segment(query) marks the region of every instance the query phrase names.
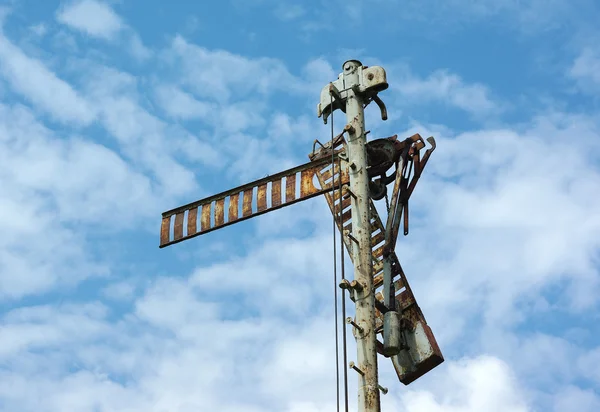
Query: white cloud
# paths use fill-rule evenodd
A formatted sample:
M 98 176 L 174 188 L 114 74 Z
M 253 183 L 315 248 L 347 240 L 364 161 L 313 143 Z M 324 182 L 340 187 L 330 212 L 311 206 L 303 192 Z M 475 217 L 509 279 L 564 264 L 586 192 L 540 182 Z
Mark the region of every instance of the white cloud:
M 275 15 L 280 19 L 285 21 L 294 20 L 302 16 L 306 13 L 305 8 L 298 4 L 287 3 L 289 4 L 278 3 L 274 10 Z
M 0 395 L 9 405 L 18 405 L 25 412 L 41 407 L 35 398 L 26 398 L 26 382 L 47 400 L 46 411 L 61 410 L 75 401 L 81 411 L 100 405 L 109 410 L 184 411 L 218 405 L 219 410 L 313 410 L 318 411 L 333 408 L 334 378 L 331 316 L 314 315 L 314 310 L 330 304 L 329 269 L 322 264 L 330 259 L 329 236 L 302 240 L 276 241 L 252 248 L 240 259 L 199 269 L 188 279 L 161 279 L 145 290 L 144 296 L 136 300 L 134 312 L 125 314 L 115 322 L 104 321 L 102 312 L 89 313 L 92 327 L 81 334 L 86 343 L 80 344 L 63 333 L 69 326 L 56 327 L 52 323 L 65 324 L 64 315 L 46 316 L 32 325 L 31 317 L 16 313 L 10 316 L 12 337 L 26 343 L 11 347 L 20 360 L 0 381 Z M 494 357 L 484 356 L 456 362 L 450 359 L 429 375 L 427 389 L 421 386 L 393 387 L 397 382 L 388 379 L 386 384 L 393 391 L 382 400 L 398 410 L 448 412 L 490 410 L 529 411 L 527 394 L 507 364 Z M 27 348 L 43 344 L 53 370 L 62 371 L 52 379 L 39 369 L 49 364 L 27 363 Z M 575 392 L 577 405 L 594 405 L 594 394 Z M 532 372 L 546 370 L 547 362 L 530 357 Z M 420 294 L 421 305 L 429 318 L 437 309 L 426 303 Z M 67 365 L 77 364 L 83 370 L 76 372 L 67 371 Z M 303 324 L 290 321 L 289 315 L 296 313 Z M 350 374 L 351 394 L 355 394 L 355 378 Z M 44 344 L 37 337 L 49 335 L 53 339 Z M 140 329 L 139 321 L 151 325 L 150 329 Z M 198 365 L 212 373 L 198 373 Z M 446 276 L 455 277 L 457 272 L 445 271 Z M 353 356 L 355 347 L 351 344 L 348 352 Z M 457 313 L 447 313 L 448 321 Z M 540 348 L 533 341 L 530 349 Z M 311 393 L 311 400 L 306 400 L 305 393 Z M 65 348 L 59 342 L 73 345 Z M 315 219 L 327 219 L 324 214 Z
M 59 22 L 72 28 L 83 32 L 91 36 L 106 39 L 111 39 L 120 31 L 124 28 L 124 24 L 119 16 L 114 12 L 110 6 L 103 2 L 94 0 L 80 0 L 69 3 L 58 12 L 56 17 Z
M 331 254 L 331 244 L 317 252 L 311 251 L 313 245 L 321 245 L 326 244 L 326 238 L 317 237 L 308 242 L 285 238 L 266 241 L 262 246 L 255 248 L 252 254 L 245 257 L 243 261 L 236 259 L 206 268 L 199 268 L 191 279 L 192 285 L 207 292 L 225 293 L 233 288 L 244 290 L 247 294 L 240 303 L 248 304 L 265 314 L 275 310 L 279 311 L 283 314 L 298 315 L 306 315 L 310 313 L 312 304 L 321 301 L 324 291 L 315 283 L 309 280 L 319 279 L 329 267 L 323 268 L 320 262 L 327 261 Z M 261 276 L 227 277 L 223 279 L 221 273 L 235 271 L 235 267 L 250 267 Z M 260 293 L 264 298 L 255 302 L 251 300 L 254 293 Z
M 596 384 L 596 385 L 600 386 L 600 371 L 594 366 L 599 364 L 600 360 L 600 347 L 598 347 L 592 350 L 591 350 L 580 358 L 577 365 L 582 375 L 587 377 L 593 380 Z
M 45 23 L 39 23 L 38 24 L 30 26 L 30 28 L 31 32 L 35 34 L 37 36 L 42 37 L 47 33 L 48 29 Z
M 102 120 L 108 132 L 117 139 L 128 157 L 138 159 L 144 171 L 150 172 L 164 190 L 163 196 L 179 196 L 192 190 L 197 186 L 193 173 L 170 156 L 167 142 L 162 138 L 168 129 L 164 123 L 143 109 L 131 98 L 127 96 L 116 96 L 101 100 L 102 112 Z
M 64 30 L 61 30 L 52 35 L 52 43 L 55 49 L 61 52 L 73 53 L 77 53 L 80 49 L 75 36 L 71 33 Z
M 523 412 L 532 410 L 528 406 L 519 384 L 507 364 L 495 358 L 488 356 L 482 356 L 475 359 L 468 359 L 456 362 L 448 362 L 443 366 L 444 370 L 437 373 L 442 375 L 439 390 L 436 394 L 428 391 L 410 391 L 401 397 L 406 410 L 413 412 L 475 412 L 479 411 L 500 412 L 508 411 Z
M 102 289 L 102 295 L 107 298 L 112 300 L 119 301 L 128 301 L 132 300 L 135 296 L 136 288 L 136 284 L 129 279 L 125 281 L 119 281 L 111 283 L 107 286 Z
M 96 183 L 104 183 L 120 173 L 118 162 L 101 150 L 94 152 L 95 156 L 87 157 L 96 145 L 79 142 L 64 142 L 54 139 L 51 132 L 39 124 L 32 113 L 22 106 L 10 107 L 3 104 L 0 108 L 0 174 L 4 187 L 0 194 L 0 207 L 3 211 L 0 226 L 6 234 L 0 241 L 0 287 L 2 298 L 15 298 L 52 289 L 57 284 L 74 285 L 86 278 L 104 274 L 106 270 L 87 255 L 84 236 L 62 225 L 64 221 L 82 222 L 102 219 L 102 208 L 106 216 L 111 210 L 101 192 L 90 192 L 89 187 L 82 177 L 95 178 Z M 103 161 L 104 169 L 96 167 Z
M 500 328 L 490 325 L 482 331 L 480 341 L 483 348 L 509 364 L 522 381 L 527 382 L 529 388 L 543 389 L 547 394 L 562 388 L 579 377 L 584 376 L 578 369 L 578 365 L 585 359 L 589 358 L 590 352 L 577 344 L 562 337 L 531 331 L 517 333 L 506 328 Z M 543 373 L 539 372 L 543 367 Z M 553 313 L 560 313 L 558 310 Z
M 157 87 L 155 92 L 157 101 L 169 116 L 182 119 L 192 119 L 196 118 L 203 119 L 210 117 L 212 111 L 217 109 L 214 106 L 206 102 L 198 101 L 191 95 L 174 86 L 170 86 L 162 84 Z
M 501 30 L 517 31 L 523 34 L 538 34 L 554 30 L 560 30 L 567 26 L 577 30 L 583 26 L 593 27 L 592 15 L 597 12 L 597 4 L 592 0 L 571 1 L 563 0 L 484 0 L 475 2 L 471 1 L 467 2 L 459 0 L 427 0 L 415 1 L 381 0 L 378 11 L 391 13 L 401 10 L 400 18 L 414 22 L 429 22 L 432 26 L 432 30 L 458 25 L 472 24 L 478 21 L 501 23 Z M 355 1 L 360 5 L 360 0 Z
M 75 305 L 67 304 L 59 307 L 50 306 L 23 307 L 10 312 L 4 317 L 3 322 L 5 326 L 2 331 L 3 346 L 0 350 L 0 358 L 7 359 L 16 354 L 36 350 L 42 348 L 57 348 L 66 343 L 74 344 L 74 339 L 85 342 L 92 340 L 106 333 L 108 325 L 103 322 L 107 312 L 107 308 L 98 304 Z
M 182 82 L 187 85 L 199 96 L 211 98 L 219 102 L 227 102 L 247 97 L 251 92 L 266 95 L 276 91 L 297 92 L 305 90 L 300 83 L 288 70 L 280 60 L 271 58 L 261 58 L 251 59 L 222 50 L 210 50 L 190 43 L 181 36 L 175 36 L 170 49 L 165 55 L 167 59 L 177 70 Z
M 96 223 L 110 221 L 111 216 L 118 214 L 124 218 L 122 223 L 127 226 L 133 221 L 147 215 L 148 210 L 143 207 L 153 197 L 150 179 L 137 172 L 118 155 L 104 146 L 78 138 L 56 134 L 39 123 L 31 112 L 22 107 L 1 106 L 0 119 L 0 129 L 5 134 L 0 142 L 2 149 L 0 170 L 7 181 L 22 189 L 17 194 L 35 193 L 38 199 L 43 199 L 50 195 L 52 207 L 61 222 L 70 221 Z M 134 212 L 133 205 L 137 205 Z
M 44 126 L 25 108 L 15 111 L 24 122 L 8 121 L 14 115 L 8 107 L 4 123 L 6 143 L 4 169 L 11 183 L 33 193 L 31 214 L 40 213 L 39 220 L 46 215 L 46 227 L 62 241 L 70 241 L 73 247 L 51 256 L 54 249 L 31 240 L 33 234 L 23 239 L 33 245 L 23 254 L 7 254 L 2 274 L 6 293 L 15 297 L 51 289 L 69 279 L 75 284 L 88 276 L 106 273 L 102 267 L 84 267 L 88 257 L 84 237 L 62 227 L 63 223 L 94 224 L 103 222 L 105 231 L 117 227 L 121 230 L 145 223 L 148 217 L 159 214 L 160 204 L 170 204 L 197 187 L 195 175 L 177 159 L 183 159 L 218 169 L 223 166 L 240 143 L 246 145 L 245 158 L 236 160 L 231 170 L 240 172 L 238 178 L 253 172 L 246 166 L 260 157 L 269 162 L 274 152 L 272 143 L 249 136 L 235 135 L 241 130 L 262 124 L 259 108 L 265 105 L 251 102 L 241 102 L 224 107 L 206 103 L 204 113 L 198 113 L 201 102 L 192 110 L 210 120 L 205 123 L 226 135 L 224 141 L 211 144 L 177 126 L 160 119 L 141 105 L 137 78 L 127 73 L 86 60 L 72 60 L 70 70 L 79 76 L 80 91 L 76 91 L 72 85 L 60 79 L 41 62 L 28 57 L 5 39 L 7 67 L 21 61 L 18 71 L 7 72 L 18 80 L 13 87 L 34 104 L 37 109 L 76 123 L 89 124 L 93 118 L 109 133 L 103 138 L 114 138 L 120 150 L 120 156 L 103 146 L 66 134 L 56 135 Z M 194 98 L 160 84 L 158 89 L 164 99 L 171 99 L 168 111 L 181 117 L 191 116 L 189 104 Z M 27 80 L 39 77 L 45 81 L 45 87 L 33 88 L 25 80 L 26 73 L 33 73 Z M 45 270 L 32 270 L 30 264 L 39 264 L 36 254 L 45 259 L 51 257 Z M 14 128 L 29 122 L 28 139 L 19 140 L 25 131 Z M 18 192 L 4 204 L 11 205 L 26 194 Z M 89 110 L 89 118 L 73 115 L 71 111 Z M 289 159 L 279 156 L 277 161 L 286 167 L 290 166 Z M 48 84 L 60 92 L 51 96 L 46 93 Z M 70 261 L 69 270 L 60 271 L 55 268 Z M 52 208 L 42 215 L 37 209 L 47 208 L 47 200 Z M 22 224 L 9 218 L 5 225 Z M 64 105 L 55 106 L 57 98 L 65 101 Z M 177 106 L 175 97 L 185 99 Z M 25 164 L 35 164 L 36 168 L 26 168 Z M 81 270 L 77 277 L 72 273 Z
M 151 49 L 145 46 L 140 37 L 137 33 L 131 31 L 129 35 L 129 45 L 130 51 L 133 57 L 140 61 L 144 61 L 152 57 L 153 53 Z
M 555 394 L 553 401 L 553 412 L 569 412 L 575 410 L 586 412 L 594 412 L 600 409 L 600 398 L 593 389 L 584 390 L 575 386 L 568 385 Z
M 576 134 L 581 144 L 594 143 L 597 127 L 588 127 L 577 117 L 568 119 L 547 119 L 519 135 L 508 131 L 465 133 L 449 139 L 422 126 L 406 132 L 407 136 L 417 131 L 437 136 L 439 151 L 434 154 L 426 176 L 416 189 L 413 209 L 425 214 L 414 224 L 434 231 L 426 238 L 415 229 L 410 244 L 405 246 L 408 257 L 429 254 L 454 257 L 437 267 L 426 264 L 409 263 L 420 275 L 415 278 L 415 290 L 421 290 L 425 304 L 463 310 L 467 307 L 482 315 L 491 324 L 519 322 L 515 305 L 519 298 L 527 300 L 542 293 L 545 285 L 561 285 L 563 292 L 559 303 L 577 310 L 596 307 L 595 295 L 599 286 L 595 252 L 600 246 L 597 239 L 600 232 L 600 206 L 592 195 L 594 186 L 600 184 L 600 174 L 592 151 L 584 152 L 574 147 L 564 147 L 563 141 Z M 425 292 L 428 284 L 445 285 Z M 448 325 L 440 319 L 439 325 Z
M 292 410 L 327 410 L 334 407 L 334 362 L 330 314 L 308 314 L 302 317 L 302 323 L 290 322 L 276 309 L 264 312 L 260 319 L 251 315 L 254 306 L 265 304 L 266 297 L 232 305 L 226 291 L 216 304 L 199 297 L 207 292 L 205 287 L 187 280 L 161 279 L 136 301 L 135 316 L 124 314 L 117 323 L 109 323 L 106 310 L 102 305 L 70 306 L 60 310 L 44 307 L 15 311 L 6 315 L 4 335 L 11 351 L 0 355 L 17 359 L 12 372 L 3 372 L 0 395 L 10 405 L 19 405 L 24 412 L 38 408 L 37 397 L 28 399 L 23 377 L 27 377 L 28 387 L 49 400 L 43 410 L 58 411 L 76 400 L 81 411 L 99 405 L 110 410 L 138 410 L 161 411 L 169 405 L 169 410 L 179 411 L 219 404 L 219 410 L 254 410 L 259 411 Z M 383 397 L 384 404 L 397 410 L 453 412 L 457 411 L 498 410 L 528 411 L 524 395 L 508 365 L 493 357 L 484 356 L 455 362 L 450 360 L 430 374 L 428 389 L 398 388 L 399 383 L 386 377 L 391 393 Z M 246 260 L 240 263 L 249 279 L 261 278 L 262 268 Z M 310 256 L 314 241 L 308 239 L 296 256 L 301 259 Z M 277 260 L 273 269 L 288 274 L 290 285 L 299 279 L 280 265 L 283 260 Z M 41 349 L 46 354 L 44 362 L 29 363 Z M 350 394 L 356 394 L 356 377 L 350 373 Z M 81 324 L 87 325 L 72 338 L 72 330 Z M 319 302 L 329 301 L 329 293 L 319 296 Z M 232 311 L 242 311 L 234 320 L 230 319 Z M 350 341 L 349 354 L 354 357 L 355 347 Z M 53 374 L 41 373 L 41 368 L 49 368 Z M 198 365 L 211 373 L 199 373 Z M 292 307 L 296 303 L 287 299 L 285 304 Z M 242 284 L 237 290 L 247 290 Z
M 49 70 L 39 61 L 29 57 L 11 43 L 7 38 L 0 34 L 0 71 L 15 91 L 22 94 L 32 103 L 58 120 L 81 125 L 86 125 L 93 121 L 95 117 L 94 109 L 72 87 Z
M 600 89 L 600 49 L 596 48 L 586 47 L 575 60 L 569 70 L 568 75 L 577 81 L 583 91 L 593 93 Z
M 477 83 L 472 84 L 464 82 L 460 76 L 450 73 L 446 70 L 437 70 L 424 79 L 410 73 L 409 69 L 405 68 L 397 71 L 391 70 L 389 77 L 390 88 L 395 92 L 399 93 L 404 104 L 413 104 L 417 102 L 440 102 L 460 109 L 474 115 L 483 115 L 498 111 L 501 107 L 490 97 L 490 92 L 485 85 Z
M 129 52 L 133 58 L 139 61 L 147 61 L 153 54 L 152 50 L 145 46 L 138 33 L 126 24 L 123 20 L 109 5 L 102 1 L 94 0 L 74 0 L 62 7 L 56 14 L 57 21 L 75 30 L 86 34 L 93 37 L 117 43 L 126 45 Z
M 388 25 L 388 30 L 394 30 L 407 24 L 422 23 L 429 23 L 429 34 L 448 33 L 447 29 L 456 29 L 482 22 L 500 25 L 501 30 L 529 35 L 534 35 L 554 30 L 558 31 L 567 26 L 577 30 L 577 24 L 592 29 L 594 23 L 591 17 L 598 11 L 593 0 L 568 1 L 564 0 L 484 0 L 478 1 L 446 0 L 423 0 L 419 1 L 409 0 L 377 0 L 372 7 L 365 7 L 364 0 L 336 0 L 321 3 L 318 11 L 312 14 L 307 13 L 310 17 L 303 22 L 303 30 L 307 32 L 321 32 L 332 29 L 333 25 L 323 16 L 338 15 L 355 28 L 369 19 L 378 18 L 383 15 L 396 15 L 402 23 L 398 25 Z M 245 8 L 247 3 L 267 7 L 272 6 L 272 1 L 261 1 L 243 2 Z
M 307 64 L 303 66 L 302 71 L 303 76 L 306 80 L 306 88 L 310 90 L 315 90 L 315 99 L 319 98 L 320 90 L 328 84 L 328 83 L 336 80 L 341 70 L 335 70 L 325 58 L 320 57 L 310 60 Z
M 218 157 L 197 138 L 180 130 L 172 129 L 137 105 L 135 95 L 136 85 L 135 78 L 119 71 L 103 71 L 95 64 L 86 67 L 84 86 L 80 92 L 52 72 L 41 62 L 27 56 L 3 37 L 0 43 L 0 58 L 2 73 L 14 90 L 22 95 L 38 109 L 67 124 L 86 125 L 97 119 L 118 139 L 126 158 L 103 146 L 86 140 L 70 131 L 56 133 L 44 126 L 36 115 L 20 105 L 1 107 L 0 126 L 2 131 L 0 173 L 3 177 L 2 206 L 6 216 L 0 223 L 10 234 L 2 241 L 0 277 L 3 298 L 16 298 L 53 289 L 56 285 L 73 286 L 87 278 L 107 274 L 107 269 L 91 257 L 85 233 L 68 227 L 72 225 L 102 225 L 103 231 L 122 230 L 146 223 L 149 217 L 158 215 L 166 199 L 194 188 L 196 183 L 193 175 L 172 157 L 175 152 L 185 154 L 193 161 L 214 164 Z M 172 134 L 172 149 L 160 141 L 162 134 Z M 150 177 L 140 173 L 140 169 L 156 173 L 158 184 Z M 140 163 L 127 163 L 125 159 Z

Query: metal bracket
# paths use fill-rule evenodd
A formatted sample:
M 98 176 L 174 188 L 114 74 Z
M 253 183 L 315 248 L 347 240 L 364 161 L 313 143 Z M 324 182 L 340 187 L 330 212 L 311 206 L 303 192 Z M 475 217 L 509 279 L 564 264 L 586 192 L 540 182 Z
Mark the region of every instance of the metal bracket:
M 415 134 L 401 143 L 403 146 L 403 151 L 397 163 L 395 182 L 386 226 L 385 237 L 385 247 L 386 253 L 390 251 L 394 250 L 397 238 L 401 218 L 404 213 L 404 235 L 408 235 L 408 201 L 414 189 L 431 154 L 436 148 L 435 139 L 432 137 L 426 138 L 432 147 L 426 151 L 421 161 L 420 154 L 420 150 L 425 147 L 425 143 L 423 139 L 419 134 Z M 409 173 L 414 170 L 412 178 Z
M 321 90 L 320 101 L 317 106 L 317 114 L 319 118 L 323 117 L 324 123 L 327 124 L 327 119 L 335 109 L 340 109 L 345 112 L 345 102 L 348 97 L 348 91 L 351 90 L 355 93 L 363 95 L 367 101 L 372 99 L 378 105 L 381 111 L 383 120 L 387 120 L 387 111 L 384 104 L 376 94 L 388 88 L 387 77 L 384 67 L 376 66 L 367 67 L 362 65 L 358 67 L 359 85 L 353 89 L 346 89 L 344 82 L 344 74 L 340 73 L 337 80 L 330 83 Z

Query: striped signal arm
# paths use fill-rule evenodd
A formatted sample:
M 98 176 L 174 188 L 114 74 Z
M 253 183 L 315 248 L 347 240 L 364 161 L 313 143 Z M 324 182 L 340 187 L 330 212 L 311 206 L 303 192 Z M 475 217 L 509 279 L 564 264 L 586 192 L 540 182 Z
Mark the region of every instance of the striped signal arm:
M 173 209 L 163 213 L 160 234 L 160 248 L 175 244 L 242 221 L 297 203 L 328 192 L 342 184 L 350 182 L 347 169 L 340 171 L 337 161 L 339 153 L 333 155 L 319 158 L 307 163 L 229 190 Z

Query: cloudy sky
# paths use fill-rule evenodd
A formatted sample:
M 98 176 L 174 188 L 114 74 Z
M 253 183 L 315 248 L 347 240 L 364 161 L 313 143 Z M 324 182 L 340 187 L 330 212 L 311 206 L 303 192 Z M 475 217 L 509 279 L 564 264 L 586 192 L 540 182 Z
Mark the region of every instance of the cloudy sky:
M 391 391 L 381 398 L 384 410 L 417 412 L 600 411 L 600 310 L 597 297 L 600 292 L 600 114 L 600 7 L 595 0 L 483 0 L 477 3 L 455 0 L 328 0 L 285 4 L 274 0 L 224 0 L 217 2 L 3 0 L 0 15 L 0 405 L 1 411 L 151 411 L 155 412 L 230 411 L 335 411 L 332 225 L 325 199 L 317 198 L 159 251 L 160 212 L 306 161 L 314 139 L 328 140 L 331 131 L 315 116 L 320 89 L 337 76 L 345 59 L 386 67 L 390 88 L 382 94 L 391 118 L 381 123 L 375 106 L 367 109 L 367 127 L 374 136 L 434 135 L 439 145 L 413 195 L 411 234 L 399 240 L 397 251 L 419 302 L 447 361 L 407 388 L 399 382 L 388 360 L 380 360 L 381 384 Z M 350 374 L 351 410 L 355 410 L 356 375 Z M 348 340 L 349 360 L 354 360 L 355 343 Z M 336 132 L 342 129 L 343 117 L 335 116 Z

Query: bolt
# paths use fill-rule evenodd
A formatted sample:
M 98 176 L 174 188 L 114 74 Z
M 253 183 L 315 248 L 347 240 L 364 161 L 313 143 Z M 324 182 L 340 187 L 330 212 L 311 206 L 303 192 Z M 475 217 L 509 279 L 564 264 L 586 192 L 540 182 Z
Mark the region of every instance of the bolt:
M 353 192 L 352 192 L 348 186 L 349 185 L 344 185 L 343 188 L 343 194 L 344 198 L 347 198 L 349 196 L 353 197 L 356 201 L 357 197 Z
M 374 76 L 374 75 L 373 73 L 369 73 L 367 77 L 368 77 L 368 80 L 373 80 Z
M 362 334 L 364 330 L 363 329 L 362 327 L 361 327 L 356 323 L 354 321 L 351 317 L 348 317 L 346 320 L 347 323 L 352 325 L 353 326 Z
M 358 246 L 359 242 L 352 234 L 348 232 L 347 234 L 348 238 L 349 238 L 353 241 L 354 241 Z
M 350 284 L 351 288 L 358 291 L 362 291 L 363 289 L 363 285 L 357 281 L 355 280 L 353 280 Z
M 349 132 L 351 134 L 355 134 L 355 129 L 351 124 L 347 124 L 344 128 L 345 133 L 346 132 Z
M 351 288 L 351 284 L 347 279 L 343 279 L 339 284 L 339 287 L 343 289 L 349 289 Z
M 388 393 L 388 389 L 380 385 L 378 385 L 378 386 L 380 390 L 384 395 Z
M 363 376 L 364 376 L 365 373 L 354 364 L 354 362 L 350 362 L 349 365 L 350 368 L 353 369 L 358 373 Z

